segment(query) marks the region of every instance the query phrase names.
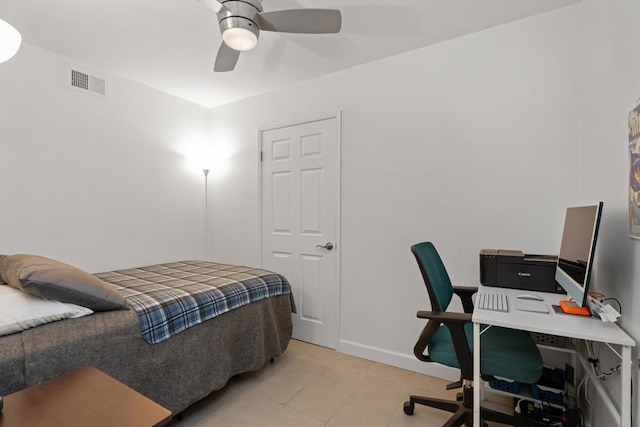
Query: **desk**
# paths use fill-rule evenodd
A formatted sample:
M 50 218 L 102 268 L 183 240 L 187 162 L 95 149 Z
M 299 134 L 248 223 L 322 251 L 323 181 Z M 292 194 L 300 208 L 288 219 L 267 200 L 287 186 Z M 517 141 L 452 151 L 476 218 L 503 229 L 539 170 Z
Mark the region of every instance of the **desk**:
M 100 427 L 124 426 L 131 427 L 140 427 L 161 426 L 169 421 L 171 412 L 99 370 L 92 367 L 86 367 L 81 369 L 33 386 L 4 397 L 4 409 L 0 417 L 0 427 L 59 427 L 85 426 Z
M 603 322 L 598 318 L 562 314 L 558 314 L 553 310 L 552 305 L 558 305 L 559 300 L 568 298 L 563 295 L 552 293 L 521 291 L 523 290 L 489 287 L 479 285 L 478 294 L 482 293 L 499 292 L 507 295 L 509 312 L 499 312 L 475 308 L 472 318 L 474 330 L 474 426 L 480 426 L 480 393 L 482 384 L 480 376 L 480 351 L 481 325 L 496 326 L 599 342 L 622 346 L 621 376 L 622 392 L 622 401 L 620 407 L 620 427 L 631 427 L 631 370 L 632 366 L 631 349 L 635 344 L 634 340 L 615 324 Z M 523 293 L 534 294 L 543 297 L 550 313 L 540 313 L 520 311 L 516 310 L 516 296 Z

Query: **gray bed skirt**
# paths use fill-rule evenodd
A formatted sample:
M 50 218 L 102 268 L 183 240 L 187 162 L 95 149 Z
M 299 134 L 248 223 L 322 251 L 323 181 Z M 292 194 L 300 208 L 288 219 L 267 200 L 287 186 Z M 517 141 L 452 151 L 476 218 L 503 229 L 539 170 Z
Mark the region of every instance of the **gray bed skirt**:
M 292 303 L 290 294 L 261 300 L 233 310 L 190 328 L 159 344 L 147 344 L 142 338 L 137 316 L 133 310 L 96 313 L 87 317 L 59 321 L 0 338 L 0 395 L 6 395 L 85 366 L 94 366 L 167 408 L 175 415 L 212 392 L 223 387 L 233 375 L 260 369 L 267 361 L 282 354 L 288 346 L 292 331 Z

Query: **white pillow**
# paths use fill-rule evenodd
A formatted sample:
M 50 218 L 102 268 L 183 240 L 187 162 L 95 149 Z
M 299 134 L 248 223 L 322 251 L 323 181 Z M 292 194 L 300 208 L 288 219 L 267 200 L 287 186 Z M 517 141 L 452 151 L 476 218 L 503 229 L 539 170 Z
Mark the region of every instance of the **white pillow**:
M 33 295 L 27 293 L 6 285 L 0 285 L 0 336 L 14 333 L 43 324 L 68 318 L 76 318 L 94 313 L 90 309 L 80 306 L 47 299 Z

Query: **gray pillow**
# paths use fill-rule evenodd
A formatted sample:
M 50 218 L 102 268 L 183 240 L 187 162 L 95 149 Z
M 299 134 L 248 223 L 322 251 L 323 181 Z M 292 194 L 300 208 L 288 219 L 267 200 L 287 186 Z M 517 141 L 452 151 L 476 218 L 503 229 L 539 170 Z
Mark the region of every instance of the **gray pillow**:
M 0 258 L 0 277 L 8 284 L 13 287 L 38 296 L 87 307 L 95 311 L 105 311 L 127 309 L 128 305 L 124 297 L 120 294 L 109 284 L 88 273 L 73 266 L 40 256 L 22 254 L 7 256 Z

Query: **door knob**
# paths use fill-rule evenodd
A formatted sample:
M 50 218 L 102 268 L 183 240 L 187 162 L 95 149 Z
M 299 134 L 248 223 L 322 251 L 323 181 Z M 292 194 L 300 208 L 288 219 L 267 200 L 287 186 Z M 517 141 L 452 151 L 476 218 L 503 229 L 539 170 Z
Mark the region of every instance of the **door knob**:
M 316 245 L 316 247 L 321 248 L 323 248 L 329 250 L 329 251 L 333 249 L 334 245 L 332 244 L 334 243 L 328 242 L 324 245 Z

